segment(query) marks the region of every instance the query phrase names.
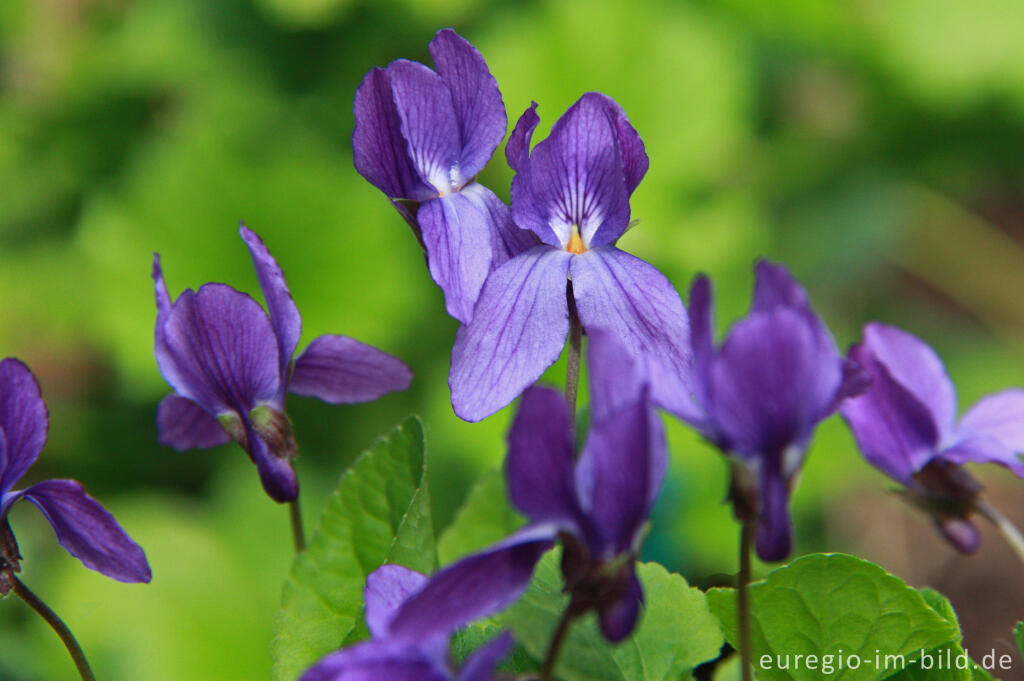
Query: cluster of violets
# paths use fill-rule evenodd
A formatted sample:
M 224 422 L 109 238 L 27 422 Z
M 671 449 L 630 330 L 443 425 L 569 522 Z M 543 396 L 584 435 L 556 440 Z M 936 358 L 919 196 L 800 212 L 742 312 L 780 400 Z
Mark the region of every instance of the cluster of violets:
M 509 500 L 529 521 L 513 535 L 428 577 L 399 566 L 382 565 L 365 582 L 365 617 L 372 639 L 329 655 L 304 673 L 301 681 L 487 681 L 513 644 L 507 633 L 479 649 L 455 672 L 448 658 L 448 639 L 455 630 L 507 607 L 522 595 L 542 554 L 560 544 L 567 605 L 566 622 L 593 611 L 605 638 L 617 643 L 634 631 L 645 596 L 634 567 L 668 461 L 660 408 L 689 424 L 729 457 L 733 476 L 730 496 L 737 518 L 752 530 L 758 556 L 767 561 L 784 560 L 793 550 L 788 501 L 818 422 L 839 411 L 868 461 L 901 484 L 906 498 L 928 512 L 951 545 L 968 554 L 980 543 L 972 515 L 991 512 L 964 463 L 996 462 L 1024 478 L 1024 390 L 1009 390 L 982 399 L 957 422 L 954 389 L 938 357 L 923 341 L 892 326 L 872 323 L 844 358 L 802 288 L 782 265 L 759 261 L 750 312 L 715 345 L 711 281 L 699 275 L 691 286 L 688 311 L 671 283 L 656 268 L 619 249 L 616 243 L 631 225 L 630 198 L 649 168 L 644 144 L 619 104 L 601 93 L 586 93 L 555 122 L 548 137 L 530 147 L 539 119 L 535 102 L 519 118 L 506 144 L 506 158 L 514 172 L 510 207 L 475 179 L 506 135 L 507 117 L 498 86 L 479 51 L 451 30 L 441 30 L 429 46 L 436 68 L 403 59 L 368 72 L 355 96 L 354 162 L 357 170 L 388 197 L 425 249 L 429 274 L 443 292 L 447 312 L 461 323 L 452 351 L 449 381 L 453 411 L 468 422 L 484 419 L 522 396 L 509 436 L 505 468 Z M 237 442 L 254 462 L 266 493 L 277 502 L 296 503 L 300 486 L 291 462 L 298 452 L 284 400 L 290 392 L 336 404 L 368 401 L 407 387 L 413 375 L 399 359 L 345 336 L 321 335 L 295 358 L 302 322 L 281 269 L 258 236 L 243 225 L 239 232 L 252 257 L 266 307 L 225 284 L 208 283 L 171 301 L 157 256 L 153 266 L 156 300 L 155 356 L 161 373 L 174 391 L 160 403 L 157 416 L 160 442 L 183 451 Z M 9 358 L 0 363 L 0 596 L 16 585 L 21 558 L 6 513 L 21 498 L 35 503 L 50 521 L 62 546 L 91 568 L 121 581 L 149 581 L 145 554 L 74 480 L 49 480 L 16 492 L 14 485 L 35 461 L 46 440 L 47 414 L 36 380 L 22 363 Z M 579 362 L 579 334 L 586 334 L 590 424 L 581 447 L 576 442 L 574 361 Z M 569 340 L 571 383 L 565 393 L 534 384 L 562 353 Z

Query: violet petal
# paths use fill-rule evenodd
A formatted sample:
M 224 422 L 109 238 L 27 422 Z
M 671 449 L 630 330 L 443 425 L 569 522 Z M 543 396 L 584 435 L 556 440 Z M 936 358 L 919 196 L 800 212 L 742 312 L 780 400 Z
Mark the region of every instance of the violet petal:
M 612 643 L 617 643 L 623 640 L 631 634 L 635 628 L 644 599 L 642 587 L 633 569 L 630 569 L 630 573 L 625 591 L 617 599 L 601 606 L 599 612 L 599 621 L 601 630 L 606 639 Z
M 38 383 L 28 367 L 18 359 L 8 358 L 0 361 L 0 432 L 6 445 L 0 459 L 0 496 L 9 491 L 37 459 L 46 442 L 48 425 L 48 414 Z
M 179 451 L 185 451 L 195 448 L 209 448 L 225 444 L 230 441 L 229 435 L 215 418 L 192 401 L 172 393 L 164 397 L 157 409 L 158 440 L 161 444 L 172 447 Z
M 331 404 L 345 404 L 372 401 L 387 393 L 407 389 L 412 379 L 412 372 L 401 360 L 374 347 L 351 338 L 339 335 L 324 335 L 313 340 L 295 361 L 289 388 L 291 393 L 318 398 Z
M 391 621 L 402 604 L 412 595 L 421 589 L 428 580 L 425 575 L 399 565 L 387 564 L 380 567 L 367 576 L 364 592 L 365 620 L 371 635 L 376 639 L 383 639 L 387 638 Z

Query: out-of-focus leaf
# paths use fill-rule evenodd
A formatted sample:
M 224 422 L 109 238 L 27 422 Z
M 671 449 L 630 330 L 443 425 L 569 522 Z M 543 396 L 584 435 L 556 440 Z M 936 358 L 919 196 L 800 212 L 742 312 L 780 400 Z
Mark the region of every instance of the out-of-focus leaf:
M 500 471 L 492 470 L 482 475 L 470 490 L 464 503 L 451 524 L 441 535 L 438 542 L 438 553 L 441 564 L 447 564 L 470 553 L 502 540 L 510 535 L 523 524 L 524 520 L 508 503 L 503 476 Z

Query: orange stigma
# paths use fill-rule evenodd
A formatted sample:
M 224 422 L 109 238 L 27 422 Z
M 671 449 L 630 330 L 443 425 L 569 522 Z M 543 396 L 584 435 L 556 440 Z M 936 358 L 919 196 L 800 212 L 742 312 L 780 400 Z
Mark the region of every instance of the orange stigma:
M 577 225 L 572 225 L 572 229 L 570 239 L 566 247 L 566 251 L 573 254 L 583 254 L 587 249 L 580 235 Z

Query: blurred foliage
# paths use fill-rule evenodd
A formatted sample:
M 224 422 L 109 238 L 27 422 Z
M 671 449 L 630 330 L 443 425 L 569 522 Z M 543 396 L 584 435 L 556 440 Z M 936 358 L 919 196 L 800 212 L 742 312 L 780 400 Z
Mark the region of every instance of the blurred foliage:
M 427 43 L 438 28 L 452 25 L 481 49 L 500 83 L 511 122 L 536 99 L 544 130 L 585 90 L 601 90 L 620 100 L 647 144 L 652 168 L 632 201 L 639 224 L 622 245 L 665 271 L 683 294 L 698 269 L 713 276 L 721 329 L 747 308 L 753 259 L 765 255 L 789 263 L 845 347 L 869 318 L 896 323 L 930 340 L 946 360 L 964 405 L 989 391 L 1024 382 L 1024 192 L 1024 5 L 1014 0 L 854 0 L 704 0 L 527 2 L 508 0 L 5 0 L 0 3 L 0 351 L 25 359 L 39 376 L 52 413 L 50 443 L 30 478 L 76 477 L 111 507 L 150 554 L 156 579 L 149 587 L 124 586 L 90 573 L 59 551 L 33 509 L 18 509 L 11 518 L 23 546 L 27 582 L 69 619 L 105 680 L 268 678 L 271 621 L 289 563 L 286 513 L 261 495 L 254 470 L 235 447 L 180 454 L 156 445 L 152 414 L 166 388 L 152 360 L 151 253 L 160 252 L 172 294 L 214 279 L 253 292 L 257 283 L 236 228 L 241 219 L 262 235 L 285 270 L 305 323 L 304 339 L 331 332 L 349 334 L 405 358 L 417 375 L 412 390 L 371 405 L 337 408 L 298 398 L 289 405 L 304 452 L 298 464 L 310 512 L 356 454 L 407 413 L 420 413 L 427 427 L 436 524 L 446 526 L 474 477 L 502 461 L 509 410 L 481 424 L 462 423 L 450 412 L 446 376 L 454 330 L 412 235 L 382 196 L 355 173 L 350 159 L 351 99 L 365 70 L 403 56 L 428 62 Z M 645 556 L 682 571 L 695 583 L 735 569 L 723 462 L 691 432 L 669 424 L 673 463 Z M 842 424 L 834 419 L 820 430 L 795 500 L 799 551 L 845 549 L 826 534 L 819 509 L 860 484 L 881 492 L 882 477 L 861 463 Z M 71 669 L 53 637 L 11 600 L 0 606 L 0 680 L 70 679 Z M 507 198 L 510 176 L 500 151 L 480 179 Z

